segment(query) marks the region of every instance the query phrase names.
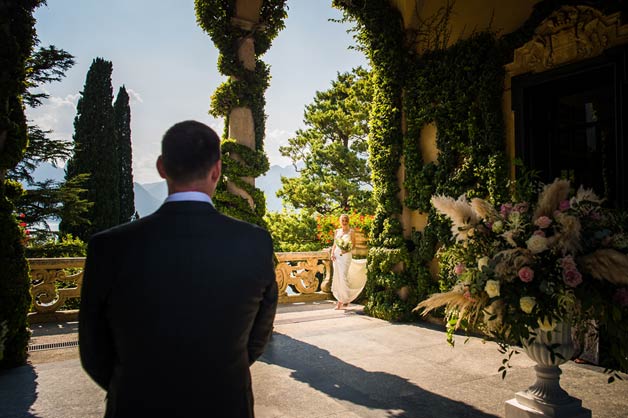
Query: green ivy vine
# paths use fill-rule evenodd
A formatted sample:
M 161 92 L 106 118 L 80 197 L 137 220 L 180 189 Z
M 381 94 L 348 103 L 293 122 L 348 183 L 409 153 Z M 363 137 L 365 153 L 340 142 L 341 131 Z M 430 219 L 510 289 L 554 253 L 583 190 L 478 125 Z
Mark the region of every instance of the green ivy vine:
M 372 131 L 369 141 L 370 162 L 373 170 L 374 193 L 378 201 L 372 239 L 373 247 L 369 253 L 369 277 L 366 288 L 367 297 L 366 312 L 376 317 L 401 320 L 413 317 L 412 310 L 417 302 L 438 289 L 429 268 L 438 245 L 449 242 L 450 234 L 448 222 L 435 214 L 429 199 L 435 194 L 481 196 L 495 203 L 505 200 L 507 194 L 508 168 L 501 102 L 504 71 L 502 66 L 511 59 L 513 50 L 532 35 L 528 25 L 517 35 L 500 40 L 491 32 L 478 33 L 449 47 L 418 54 L 406 47 L 400 15 L 386 0 L 374 1 L 336 0 L 334 5 L 344 10 L 345 18 L 356 21 L 358 42 L 368 54 L 374 72 L 376 93 L 370 117 Z M 404 241 L 400 223 L 401 203 L 398 199 L 397 170 L 402 159 L 405 165 L 406 207 L 428 214 L 428 226 L 421 232 L 413 231 L 409 240 Z M 436 123 L 438 156 L 436 162 L 426 163 L 421 154 L 418 139 L 423 128 L 430 123 Z M 404 112 L 407 130 L 402 134 L 401 108 Z M 403 263 L 402 272 L 396 267 Z
M 365 289 L 365 312 L 372 316 L 389 320 L 406 320 L 412 316 L 412 308 L 417 305 L 416 280 L 402 268 L 409 262 L 409 252 L 403 237 L 402 225 L 399 219 L 402 211 L 402 202 L 398 199 L 399 189 L 397 174 L 403 151 L 402 112 L 402 92 L 406 58 L 405 37 L 401 17 L 398 11 L 390 6 L 388 0 L 334 0 L 333 5 L 342 10 L 346 19 L 356 22 L 356 40 L 370 60 L 373 78 L 374 96 L 369 118 L 369 162 L 372 172 L 373 192 L 377 204 L 370 240 L 371 246 L 368 256 L 368 277 Z
M 260 11 L 260 22 L 248 31 L 232 23 L 236 10 L 236 0 L 194 0 L 198 25 L 208 33 L 219 51 L 218 68 L 223 75 L 229 76 L 228 80 L 218 87 L 211 98 L 210 115 L 224 117 L 225 127 L 222 144 L 223 160 L 223 176 L 218 186 L 214 200 L 217 206 L 222 212 L 259 225 L 264 225 L 265 201 L 263 192 L 243 180 L 242 177 L 257 177 L 265 173 L 270 166 L 263 149 L 265 133 L 265 104 L 264 93 L 269 84 L 269 67 L 258 58 L 268 50 L 273 40 L 284 27 L 284 20 L 286 16 L 286 0 L 263 0 Z M 229 116 L 232 110 L 237 107 L 245 107 L 251 109 L 253 118 L 255 137 L 255 150 L 228 138 Z M 238 56 L 238 47 L 242 39 L 253 38 L 255 50 L 255 69 L 251 71 L 244 67 Z M 254 199 L 254 209 L 249 205 L 248 200 L 227 191 L 227 181 L 231 181 L 238 187 L 245 191 Z

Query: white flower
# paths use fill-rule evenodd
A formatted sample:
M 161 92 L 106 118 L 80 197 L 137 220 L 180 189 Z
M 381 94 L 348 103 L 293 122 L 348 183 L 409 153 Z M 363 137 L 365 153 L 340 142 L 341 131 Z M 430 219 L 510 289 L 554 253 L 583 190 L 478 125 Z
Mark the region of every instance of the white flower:
M 486 284 L 484 289 L 490 298 L 500 296 L 500 282 L 496 280 L 487 280 Z
M 482 271 L 483 267 L 487 267 L 489 262 L 489 257 L 485 256 L 479 259 L 477 263 L 478 269 L 478 270 Z
M 526 241 L 527 248 L 534 254 L 538 254 L 548 249 L 548 243 L 547 238 L 539 235 L 534 235 Z
M 528 314 L 531 313 L 534 308 L 536 304 L 536 298 L 527 296 L 525 297 L 520 298 L 520 307 L 522 311 Z
M 502 221 L 500 219 L 492 224 L 492 228 L 491 228 L 494 233 L 501 233 L 503 230 L 504 225 Z

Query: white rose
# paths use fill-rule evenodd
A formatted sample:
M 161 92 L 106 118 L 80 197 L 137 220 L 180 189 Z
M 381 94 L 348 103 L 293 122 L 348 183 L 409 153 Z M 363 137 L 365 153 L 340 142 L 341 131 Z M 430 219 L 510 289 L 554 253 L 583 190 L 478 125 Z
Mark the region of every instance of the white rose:
M 496 280 L 487 280 L 486 284 L 484 289 L 490 298 L 500 296 L 500 282 Z
M 527 247 L 533 254 L 537 254 L 542 252 L 548 249 L 548 242 L 547 238 L 539 235 L 534 235 L 528 239 L 526 243 Z
M 522 311 L 528 314 L 530 314 L 534 308 L 536 304 L 536 301 L 534 297 L 531 297 L 528 296 L 520 298 L 520 307 Z
M 482 271 L 483 267 L 487 267 L 489 262 L 489 257 L 485 256 L 479 259 L 477 263 L 478 270 Z

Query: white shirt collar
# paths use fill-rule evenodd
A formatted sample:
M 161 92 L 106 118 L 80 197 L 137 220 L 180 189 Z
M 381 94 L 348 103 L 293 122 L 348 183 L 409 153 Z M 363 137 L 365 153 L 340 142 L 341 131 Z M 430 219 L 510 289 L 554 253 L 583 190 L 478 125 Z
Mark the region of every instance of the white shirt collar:
M 206 194 L 201 192 L 193 191 L 186 192 L 179 192 L 171 194 L 166 198 L 165 203 L 170 202 L 190 201 L 194 201 L 205 202 L 213 205 L 211 198 Z

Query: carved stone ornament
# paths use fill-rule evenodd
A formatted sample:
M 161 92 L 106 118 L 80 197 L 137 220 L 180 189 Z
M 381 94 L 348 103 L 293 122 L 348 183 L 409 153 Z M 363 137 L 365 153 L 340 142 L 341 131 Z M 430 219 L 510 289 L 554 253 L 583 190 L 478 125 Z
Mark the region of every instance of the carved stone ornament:
M 538 26 L 531 41 L 514 51 L 514 61 L 505 67 L 511 77 L 528 72 L 541 72 L 562 65 L 594 57 L 601 54 L 605 50 L 618 45 L 628 43 L 628 25 L 620 25 L 620 13 L 605 15 L 598 10 L 587 6 L 564 6 L 548 17 Z

